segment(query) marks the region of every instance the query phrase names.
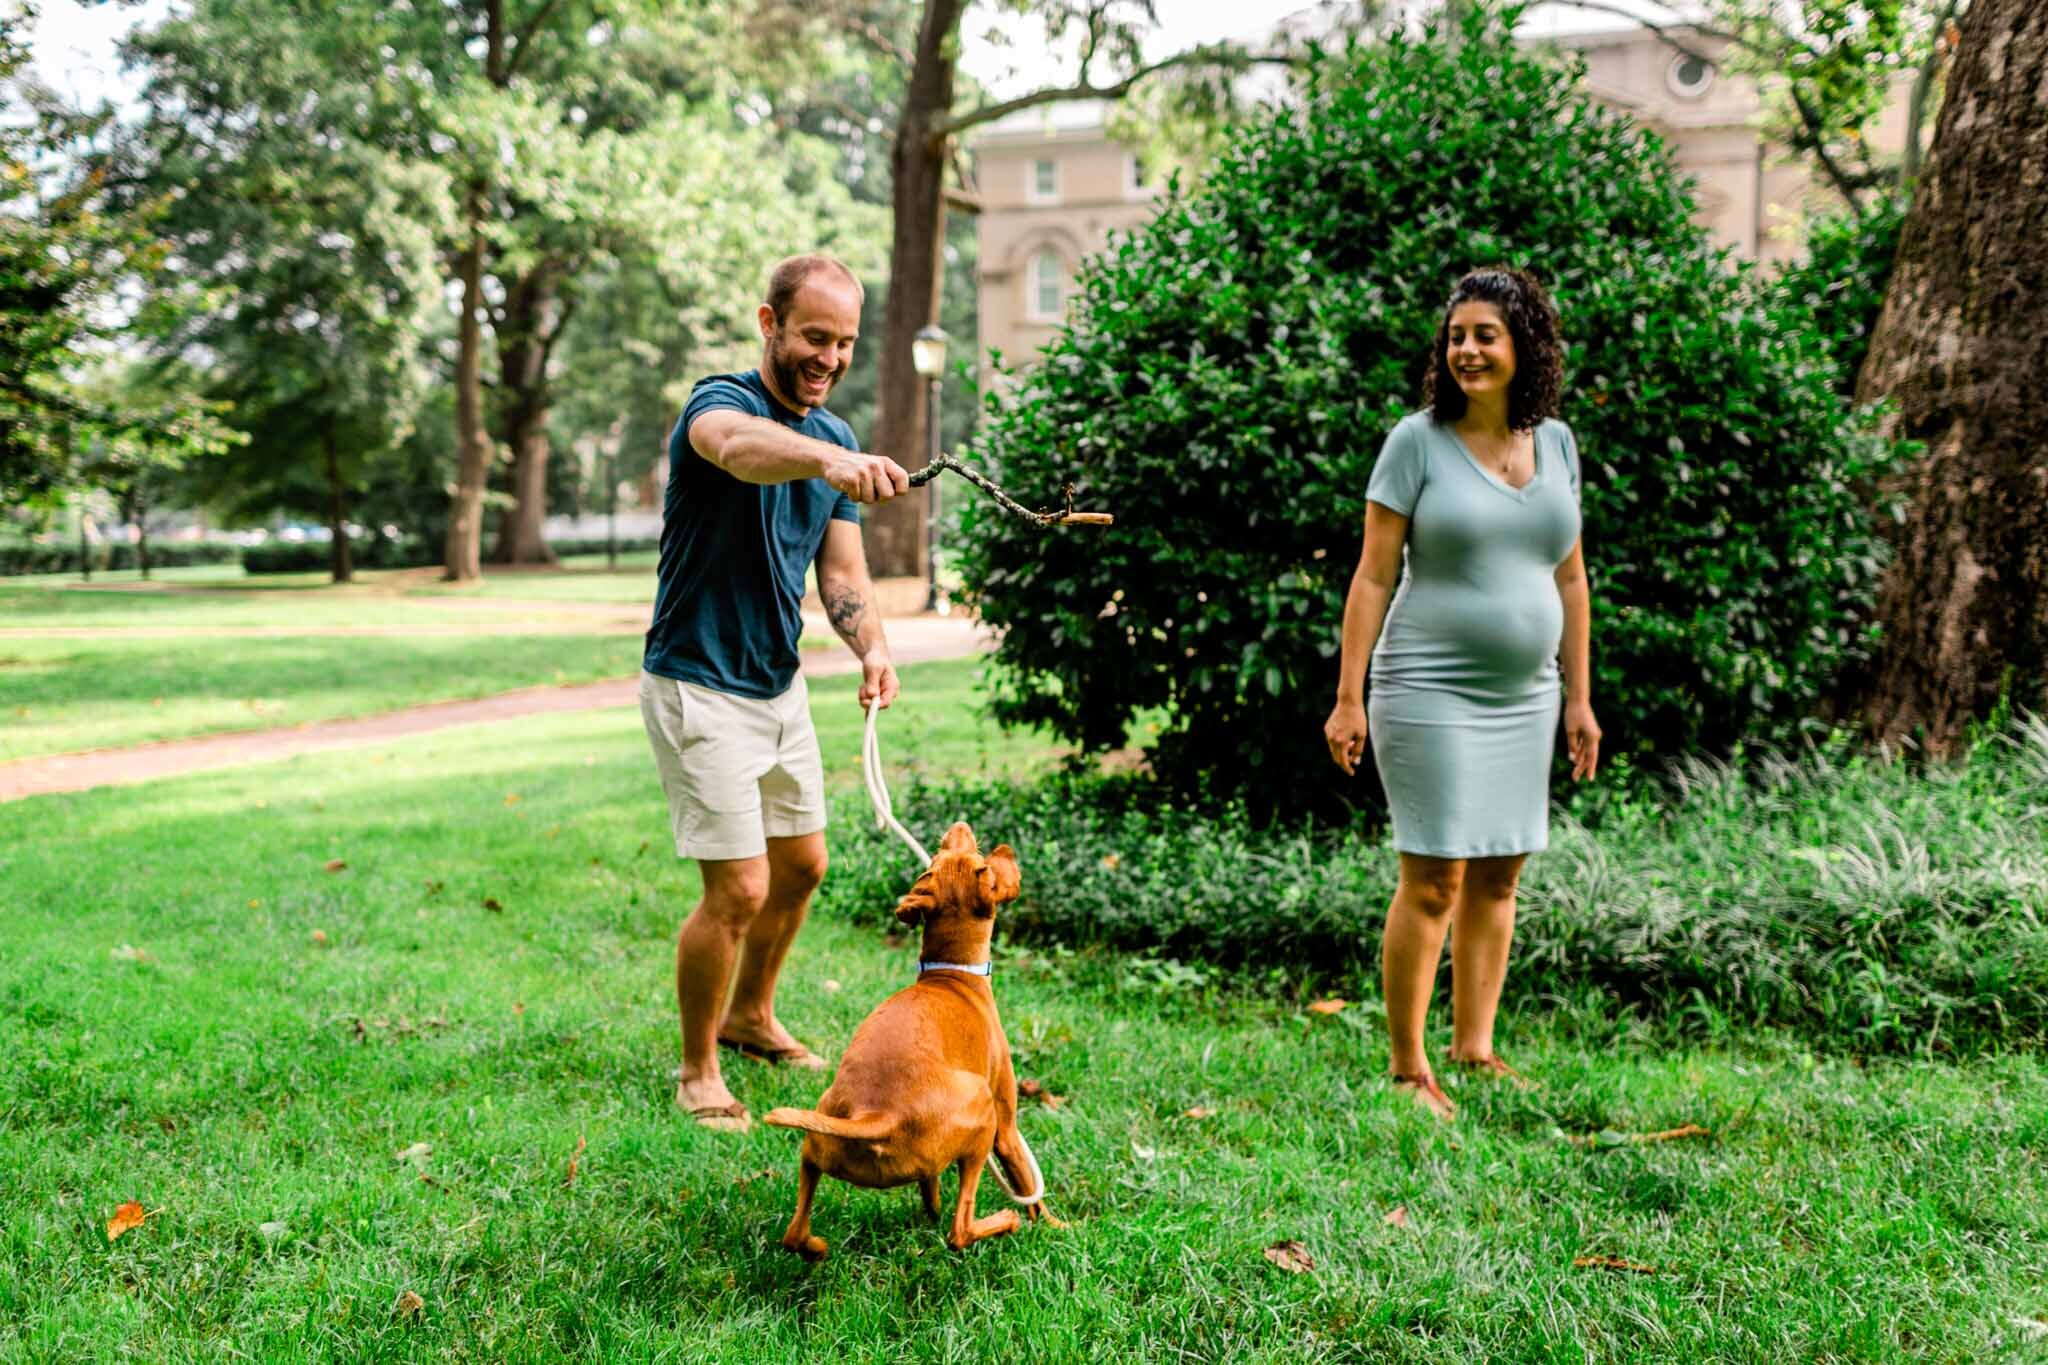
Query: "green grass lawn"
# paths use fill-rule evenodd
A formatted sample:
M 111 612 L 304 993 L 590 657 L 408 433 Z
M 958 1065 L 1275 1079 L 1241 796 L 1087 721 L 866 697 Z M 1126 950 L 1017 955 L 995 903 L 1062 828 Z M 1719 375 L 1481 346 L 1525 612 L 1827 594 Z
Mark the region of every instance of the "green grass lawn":
M 997 991 L 1021 1070 L 1066 1101 L 1024 1115 L 1067 1230 L 1036 1228 L 953 1255 L 908 1192 L 824 1187 L 815 1222 L 833 1257 L 808 1267 L 775 1244 L 792 1206 L 797 1137 L 763 1127 L 737 1139 L 682 1124 L 671 1109 L 673 934 L 697 887 L 667 848 L 666 819 L 637 716 L 622 710 L 447 732 L 371 749 L 0 807 L 0 1170 L 0 1358 L 200 1360 L 1715 1360 L 2041 1359 L 2029 1326 L 2048 1312 L 2048 1067 L 2030 1054 L 1951 1064 L 1819 1057 L 1782 1035 L 1711 1051 L 1671 1046 L 1593 1011 L 1505 1020 L 1501 1046 L 1544 1085 L 1529 1096 L 1468 1084 L 1457 1124 L 1438 1127 L 1383 1090 L 1384 1046 L 1370 1001 L 1324 1017 L 1280 996 L 1233 992 L 1176 963 L 998 948 Z M 788 967 L 781 1013 L 797 1034 L 832 1052 L 914 962 L 881 904 L 865 924 L 821 919 L 807 928 Z M 887 752 L 936 772 L 1042 768 L 1049 744 L 999 738 L 973 713 L 971 664 L 906 669 L 906 705 L 886 719 Z M 857 805 L 852 680 L 835 678 L 812 692 L 843 815 Z M 819 1078 L 745 1066 L 732 1080 L 754 1110 L 815 1100 Z M 1571 1144 L 1566 1136 L 1662 1131 L 1688 1122 L 1711 1136 L 1650 1146 Z M 1285 1274 L 1262 1251 L 1291 1238 L 1314 1259 L 1309 1273 Z M 105 1223 L 129 1199 L 149 1220 L 109 1245 Z M 1654 1273 L 1573 1267 L 1587 1256 L 1617 1257 Z M 836 840 L 875 838 L 842 817 Z
M 343 637 L 0 640 L 0 762 L 33 756 L 373 714 L 423 702 L 481 697 L 527 686 L 584 682 L 634 674 L 642 651 L 636 636 Z

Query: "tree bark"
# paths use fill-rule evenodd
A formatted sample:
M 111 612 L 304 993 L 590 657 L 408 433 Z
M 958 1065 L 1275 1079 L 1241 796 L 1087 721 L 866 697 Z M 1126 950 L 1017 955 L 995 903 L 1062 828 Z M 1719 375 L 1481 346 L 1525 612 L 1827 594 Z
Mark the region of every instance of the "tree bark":
M 481 277 L 485 245 L 482 233 L 483 189 L 472 185 L 465 206 L 468 240 L 461 263 L 462 311 L 458 329 L 458 353 L 456 371 L 456 417 L 458 441 L 458 469 L 446 534 L 443 578 L 447 581 L 473 581 L 481 577 L 480 549 L 482 508 L 491 450 L 483 422 L 481 380 Z
M 326 475 L 328 487 L 328 519 L 331 532 L 330 566 L 332 582 L 338 584 L 352 581 L 352 549 L 347 528 L 346 493 L 341 473 L 336 442 L 332 432 L 328 431 L 323 436 Z
M 544 262 L 514 283 L 508 294 L 497 331 L 503 444 L 512 452 L 513 509 L 502 521 L 492 561 L 507 564 L 554 564 L 557 559 L 546 542 L 543 525 L 547 509 L 548 418 L 551 405 L 547 369 L 552 337 L 558 333 L 559 296 L 552 266 Z
M 2048 659 L 2048 386 L 2048 331 L 2039 320 L 2048 295 L 2048 9 L 2035 0 L 1974 0 L 1966 17 L 1930 154 L 1919 180 L 1857 392 L 1859 402 L 1890 398 L 1890 432 L 1926 442 L 1926 452 L 1899 480 L 1909 510 L 1893 535 L 1895 554 L 1879 596 L 1885 638 L 1862 709 L 1874 731 L 1892 741 L 1915 735 L 1934 753 L 1950 751 L 2011 686 L 2022 702 L 2038 702 Z
M 924 383 L 911 364 L 912 342 L 919 330 L 937 320 L 943 272 L 945 142 L 932 134 L 952 113 L 958 45 L 957 31 L 966 0 L 927 0 L 908 86 L 892 150 L 893 195 L 890 270 L 880 351 L 876 419 L 868 446 L 913 471 L 928 462 Z M 871 572 L 877 577 L 923 575 L 927 551 L 924 497 L 906 496 L 864 511 L 866 552 Z

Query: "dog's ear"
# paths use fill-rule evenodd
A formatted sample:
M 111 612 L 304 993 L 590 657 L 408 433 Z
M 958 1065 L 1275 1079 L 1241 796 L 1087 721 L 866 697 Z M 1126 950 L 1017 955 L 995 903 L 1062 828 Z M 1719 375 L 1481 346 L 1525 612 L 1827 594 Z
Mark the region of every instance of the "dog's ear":
M 925 914 L 935 908 L 935 865 L 919 876 L 910 890 L 900 900 L 894 912 L 896 918 L 905 925 L 917 925 Z
M 990 907 L 1016 899 L 1021 890 L 1021 872 L 1013 849 L 1004 843 L 991 852 L 979 874 L 983 896 Z

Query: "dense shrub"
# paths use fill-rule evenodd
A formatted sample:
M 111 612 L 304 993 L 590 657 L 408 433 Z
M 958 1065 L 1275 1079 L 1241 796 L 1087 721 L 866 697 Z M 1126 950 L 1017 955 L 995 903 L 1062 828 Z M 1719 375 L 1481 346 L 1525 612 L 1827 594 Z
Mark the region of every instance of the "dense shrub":
M 1988 734 L 1961 765 L 1924 768 L 1828 742 L 1792 762 L 1767 752 L 1726 763 L 1687 761 L 1661 790 L 1602 795 L 1599 807 L 1556 820 L 1552 851 L 1528 863 L 1507 991 L 1522 1007 L 1599 992 L 1618 1006 L 1684 1029 L 1773 1024 L 1851 1050 L 1948 1051 L 2048 1041 L 2048 854 L 2041 823 L 2048 806 L 2048 719 L 2035 718 Z M 1025 869 L 1023 896 L 1001 917 L 1002 938 L 1147 951 L 1234 968 L 1281 970 L 1301 984 L 1372 995 L 1380 929 L 1398 863 L 1385 839 L 1352 829 L 1252 825 L 1239 809 L 1207 814 L 1167 801 L 1150 783 L 1065 777 L 1019 788 L 995 782 L 910 787 L 896 794 L 899 819 L 931 838 L 964 813 L 985 843 L 1012 842 Z M 904 848 L 865 817 L 864 792 L 842 802 L 822 908 L 880 926 L 914 875 Z
M 1153 764 L 1187 791 L 1204 775 L 1261 803 L 1301 804 L 1327 797 L 1338 781 L 1319 731 L 1334 694 L 1342 603 L 1358 555 L 1367 475 L 1383 435 L 1418 402 L 1426 349 L 1452 282 L 1471 265 L 1503 261 L 1533 270 L 1553 288 L 1569 342 L 1565 410 L 1585 459 L 1586 556 L 1593 576 L 1595 700 L 1613 752 L 1725 751 L 1744 735 L 1782 733 L 1810 712 L 1868 641 L 1866 618 L 1883 553 L 1860 490 L 1895 454 L 1831 392 L 1834 364 L 1799 312 L 1775 305 L 1753 270 L 1733 264 L 1692 221 L 1688 191 L 1655 138 L 1598 110 L 1572 82 L 1475 19 L 1461 44 L 1396 36 L 1317 66 L 1299 102 L 1243 135 L 1198 192 L 1173 196 L 1152 223 L 1118 239 L 1080 275 L 1072 322 L 1008 394 L 994 396 L 978 454 L 1010 489 L 1041 500 L 1073 480 L 1079 506 L 1115 512 L 1114 530 L 1044 533 L 974 500 L 965 510 L 961 571 L 986 620 L 999 629 L 997 715 L 1045 725 L 1089 750 L 1118 746 L 1141 708 L 1164 708 Z
M 0 576 L 47 573 L 74 573 L 80 570 L 80 548 L 75 541 L 44 542 L 0 540 Z M 234 562 L 240 553 L 236 546 L 222 543 L 169 541 L 150 543 L 150 562 L 153 569 Z M 137 547 L 126 543 L 91 545 L 90 550 L 91 567 L 96 571 L 138 568 Z
M 244 570 L 251 575 L 328 571 L 332 562 L 332 542 L 300 542 L 278 541 L 244 547 L 241 557 Z M 410 537 L 388 538 L 378 534 L 351 538 L 352 565 L 359 569 L 423 567 L 441 562 L 441 549 Z
M 1809 328 L 1836 361 L 1835 389 L 1845 399 L 1853 398 L 1857 380 L 1888 284 L 1907 205 L 1903 195 L 1884 196 L 1869 212 L 1843 211 L 1816 219 L 1809 225 L 1804 256 L 1782 270 L 1770 287 L 1783 306 L 1810 315 Z
M 245 571 L 252 574 L 324 571 L 330 567 L 330 545 L 326 542 L 278 542 L 249 547 L 241 554 Z M 393 540 L 381 536 L 358 538 L 355 542 L 355 568 L 408 568 L 425 567 L 442 564 L 443 546 L 404 536 Z M 557 556 L 603 554 L 607 545 L 602 538 L 571 538 L 550 543 Z M 619 538 L 616 548 L 620 554 L 659 549 L 657 538 Z M 485 563 L 486 574 L 492 565 Z

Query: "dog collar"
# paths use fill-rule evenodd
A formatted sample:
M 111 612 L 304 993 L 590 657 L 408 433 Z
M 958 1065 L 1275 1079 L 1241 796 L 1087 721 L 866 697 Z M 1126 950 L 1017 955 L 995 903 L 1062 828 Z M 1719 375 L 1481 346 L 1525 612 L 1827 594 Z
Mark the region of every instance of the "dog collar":
M 978 964 L 963 964 L 943 962 L 919 961 L 919 973 L 944 970 L 957 971 L 977 976 L 988 977 L 992 976 L 992 962 L 988 961 Z

